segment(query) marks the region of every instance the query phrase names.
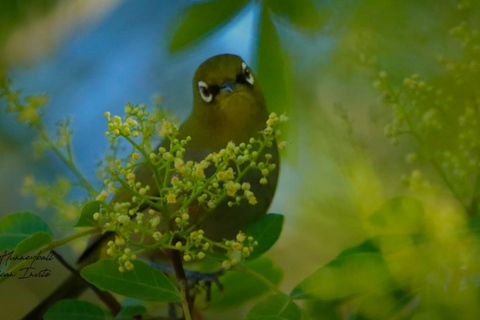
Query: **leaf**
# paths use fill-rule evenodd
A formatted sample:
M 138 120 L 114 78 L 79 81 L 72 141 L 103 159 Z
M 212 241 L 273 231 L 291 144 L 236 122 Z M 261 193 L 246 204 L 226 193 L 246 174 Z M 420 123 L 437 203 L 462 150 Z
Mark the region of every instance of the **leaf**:
M 71 320 L 102 320 L 111 319 L 107 312 L 101 308 L 91 303 L 84 301 L 69 299 L 65 300 L 62 300 L 51 307 L 44 315 L 43 320 L 64 320 L 66 319 Z
M 323 24 L 323 20 L 319 13 L 317 9 L 310 0 L 298 0 L 294 1 L 276 0 L 268 0 L 267 3 L 268 8 L 275 14 L 284 17 L 291 23 L 297 27 L 305 30 L 312 31 L 318 31 Z
M 15 247 L 14 256 L 20 256 L 26 253 L 33 251 L 42 247 L 53 240 L 52 235 L 48 233 L 43 231 L 39 231 L 19 242 L 17 246 Z
M 212 308 L 216 308 L 220 309 L 242 304 L 247 301 L 261 296 L 268 292 L 269 288 L 266 284 L 253 275 L 233 270 L 227 272 L 224 276 L 219 279 L 225 290 L 224 293 L 220 292 L 217 287 L 212 288 Z M 273 264 L 272 260 L 263 257 L 247 263 L 244 266 L 248 268 L 264 277 L 277 286 L 283 277 L 283 270 Z
M 369 232 L 371 235 L 412 234 L 419 233 L 424 230 L 424 211 L 423 204 L 418 200 L 408 197 L 396 197 L 386 202 L 369 217 Z
M 84 227 L 93 226 L 97 224 L 97 223 L 93 218 L 94 213 L 99 212 L 100 210 L 100 202 L 98 201 L 90 201 L 85 204 L 82 209 L 80 217 L 76 224 L 75 223 L 74 227 Z
M 118 269 L 118 264 L 112 260 L 104 259 L 87 266 L 81 270 L 81 276 L 89 282 L 102 289 L 107 290 L 129 297 L 149 301 L 177 302 L 181 300 L 179 291 L 173 282 L 167 276 L 151 267 L 142 261 L 134 261 L 134 270 L 121 273 Z
M 384 290 L 391 285 L 391 277 L 390 272 L 382 256 L 370 240 L 358 246 L 348 249 L 343 252 L 328 264 L 318 269 L 293 289 L 290 295 L 293 299 L 310 299 L 331 300 L 344 299 L 354 295 L 380 291 Z
M 147 309 L 143 306 L 130 306 L 122 308 L 115 318 L 115 320 L 132 320 L 134 316 L 143 315 L 147 313 Z
M 187 48 L 193 44 L 196 40 L 209 35 L 232 19 L 235 14 L 239 13 L 240 9 L 249 1 L 245 0 L 231 0 L 227 1 L 221 0 L 214 0 L 206 2 L 193 4 L 187 8 L 183 22 L 175 33 L 170 44 L 170 51 L 172 52 Z
M 283 294 L 277 294 L 269 296 L 266 300 L 259 303 L 252 308 L 248 314 L 246 320 L 300 320 L 302 316 L 299 307 L 287 296 Z
M 291 79 L 290 70 L 286 56 L 282 49 L 277 31 L 269 13 L 268 7 L 267 9 L 264 3 L 261 10 L 259 35 L 258 52 L 258 77 L 262 86 L 266 99 L 270 111 L 274 111 L 278 113 L 282 113 L 290 109 L 292 98 L 291 94 L 293 86 Z
M 8 215 L 0 219 L 0 251 L 8 250 L 12 250 L 23 240 L 38 232 L 44 232 L 52 236 L 53 236 L 52 232 L 42 218 L 30 212 L 22 212 Z
M 258 246 L 254 250 L 247 260 L 252 260 L 257 258 L 269 250 L 276 242 L 278 240 L 282 230 L 284 221 L 284 216 L 280 214 L 266 214 L 258 221 L 248 228 L 245 232 L 246 235 L 251 236 L 258 242 Z

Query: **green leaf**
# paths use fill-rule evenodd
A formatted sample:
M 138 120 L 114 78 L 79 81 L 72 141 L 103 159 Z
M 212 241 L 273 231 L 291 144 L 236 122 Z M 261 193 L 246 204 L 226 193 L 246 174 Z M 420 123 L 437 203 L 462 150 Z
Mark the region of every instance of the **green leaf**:
M 30 212 L 22 212 L 8 215 L 0 219 L 0 251 L 9 250 L 13 250 L 19 243 L 37 232 L 44 232 L 52 236 L 53 235 L 47 224 L 38 216 Z
M 84 227 L 93 226 L 97 224 L 97 223 L 93 218 L 94 213 L 99 212 L 100 210 L 100 202 L 98 201 L 90 201 L 85 204 L 82 209 L 80 217 L 76 224 L 75 223 L 74 227 Z
M 285 113 L 293 120 L 289 122 L 288 129 L 284 129 L 284 135 L 288 135 L 289 132 L 296 132 L 295 122 L 296 114 L 298 108 L 294 108 L 293 97 L 295 86 L 292 77 L 292 70 L 287 56 L 281 46 L 280 39 L 268 9 L 263 2 L 260 16 L 258 50 L 258 66 L 257 71 L 259 82 L 263 90 L 268 108 L 270 112 Z M 289 141 L 295 140 L 295 137 L 289 137 Z M 296 154 L 292 152 L 291 155 Z
M 385 290 L 391 286 L 391 276 L 387 265 L 376 247 L 369 240 L 358 246 L 348 249 L 343 252 L 328 264 L 318 269 L 293 289 L 290 296 L 295 299 L 316 299 L 329 301 L 348 298 L 354 295 L 363 294 Z
M 424 211 L 423 204 L 418 200 L 408 197 L 398 197 L 390 200 L 385 203 L 370 216 L 368 222 L 368 230 L 371 235 L 411 234 L 420 233 L 424 230 Z
M 258 245 L 251 254 L 248 258 L 248 260 L 252 260 L 259 257 L 266 252 L 275 244 L 279 237 L 281 233 L 283 226 L 284 220 L 284 216 L 280 214 L 269 214 L 264 216 L 258 221 L 247 229 L 245 232 L 246 235 L 254 237 L 255 240 L 258 241 Z
M 275 14 L 285 18 L 291 23 L 297 27 L 303 29 L 310 31 L 318 31 L 323 24 L 323 20 L 319 13 L 317 9 L 310 0 L 298 0 L 294 1 L 276 0 L 268 0 L 267 3 L 268 8 Z
M 276 294 L 270 296 L 265 300 L 259 303 L 253 307 L 250 311 L 247 316 L 247 320 L 300 320 L 302 316 L 299 307 L 287 296 L 283 294 Z
M 189 6 L 184 14 L 183 21 L 177 31 L 176 31 L 170 44 L 170 51 L 174 52 L 188 47 L 196 41 L 209 35 L 232 19 L 248 1 L 246 0 L 228 0 L 230 1 L 219 0 L 207 1 L 209 2 L 196 3 Z
M 66 320 L 64 319 L 73 320 L 102 320 L 111 319 L 107 312 L 101 308 L 91 303 L 84 301 L 69 299 L 63 300 L 53 305 L 44 315 L 44 320 Z
M 167 276 L 151 267 L 142 261 L 134 261 L 134 270 L 121 273 L 118 269 L 118 264 L 112 260 L 104 259 L 87 266 L 81 270 L 81 276 L 89 282 L 102 289 L 107 290 L 129 297 L 149 301 L 177 302 L 181 300 L 179 291 L 173 282 Z
M 115 318 L 115 320 L 132 320 L 134 316 L 143 315 L 147 313 L 147 309 L 143 306 L 130 306 L 122 308 Z
M 52 235 L 48 233 L 43 231 L 39 231 L 19 242 L 17 246 L 15 247 L 14 256 L 19 256 L 29 252 L 33 251 L 42 247 L 51 242 L 53 239 Z
M 242 304 L 247 301 L 261 296 L 268 292 L 269 288 L 264 282 L 254 275 L 234 270 L 227 272 L 224 276 L 219 279 L 224 288 L 224 293 L 220 292 L 217 287 L 212 287 L 212 300 L 211 304 L 212 308 L 216 308 L 220 309 Z M 273 264 L 272 260 L 263 257 L 247 263 L 244 266 L 259 274 L 267 279 L 274 284 L 278 285 L 283 277 L 283 270 Z

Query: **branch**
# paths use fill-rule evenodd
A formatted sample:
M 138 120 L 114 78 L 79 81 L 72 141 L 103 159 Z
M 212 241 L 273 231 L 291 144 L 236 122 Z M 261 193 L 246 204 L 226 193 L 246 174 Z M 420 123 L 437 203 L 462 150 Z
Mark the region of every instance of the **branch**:
M 179 286 L 181 294 L 182 300 L 181 302 L 184 314 L 184 320 L 192 320 L 191 313 L 193 304 L 188 294 L 188 283 L 185 272 L 183 266 L 182 259 L 179 251 L 175 250 L 170 250 L 170 256 L 174 270 Z
M 122 307 L 118 301 L 114 298 L 112 294 L 106 291 L 101 290 L 95 286 L 91 284 L 82 277 L 81 276 L 78 270 L 74 268 L 64 260 L 62 256 L 57 253 L 58 252 L 51 250 L 52 253 L 63 266 L 79 279 L 81 279 L 98 297 L 111 311 L 112 315 L 116 316 L 120 311 Z

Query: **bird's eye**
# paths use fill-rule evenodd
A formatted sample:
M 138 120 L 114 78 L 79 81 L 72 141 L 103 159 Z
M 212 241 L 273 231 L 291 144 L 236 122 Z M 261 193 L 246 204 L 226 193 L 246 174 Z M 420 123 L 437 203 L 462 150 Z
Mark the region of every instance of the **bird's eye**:
M 244 75 L 245 79 L 249 84 L 253 85 L 254 83 L 254 79 L 252 74 L 249 68 L 244 61 L 243 63 L 242 61 L 242 68 Z
M 212 101 L 213 99 L 213 94 L 214 93 L 210 92 L 208 85 L 203 81 L 200 81 L 198 82 L 199 92 L 203 100 L 208 103 Z

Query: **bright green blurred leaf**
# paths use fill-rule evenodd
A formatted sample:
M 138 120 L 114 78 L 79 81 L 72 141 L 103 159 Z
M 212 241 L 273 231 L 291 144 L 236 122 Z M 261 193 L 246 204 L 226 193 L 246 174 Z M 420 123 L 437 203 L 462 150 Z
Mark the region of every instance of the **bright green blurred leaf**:
M 390 280 L 391 276 L 388 268 L 383 258 L 371 241 L 368 241 L 360 245 L 346 250 L 328 264 L 318 269 L 311 275 L 304 280 L 292 290 L 291 297 L 295 299 L 309 299 L 334 300 L 348 298 L 357 294 L 367 294 L 371 292 L 381 291 L 390 286 Z
M 47 224 L 38 216 L 30 212 L 23 212 L 19 213 L 10 214 L 0 219 L 0 251 L 7 250 L 13 250 L 19 243 L 37 232 L 44 232 L 52 236 L 53 235 Z
M 143 306 L 130 306 L 122 308 L 115 318 L 115 320 L 132 320 L 134 316 L 143 315 L 147 313 L 147 309 Z
M 251 236 L 258 242 L 258 246 L 254 250 L 247 260 L 252 260 L 260 256 L 267 251 L 275 244 L 279 237 L 281 233 L 283 226 L 284 220 L 284 216 L 280 214 L 269 214 L 262 217 L 261 219 L 251 226 L 245 231 L 246 235 Z
M 268 292 L 269 288 L 266 284 L 253 275 L 237 271 L 229 271 L 227 274 L 219 279 L 225 289 L 224 293 L 220 292 L 216 287 L 212 287 L 212 308 L 225 308 L 241 304 L 247 301 L 260 296 Z M 275 266 L 271 260 L 267 258 L 260 258 L 245 264 L 246 267 L 259 274 L 267 279 L 274 284 L 278 285 L 283 277 L 283 270 L 280 268 Z
M 258 52 L 258 77 L 265 95 L 269 110 L 279 113 L 283 113 L 290 110 L 289 115 L 291 117 L 294 110 L 292 107 L 292 100 L 293 85 L 291 77 L 291 73 L 287 58 L 281 46 L 278 34 L 268 9 L 263 4 L 261 12 L 259 33 Z
M 390 200 L 385 203 L 369 217 L 369 230 L 372 235 L 411 234 L 423 232 L 424 226 L 424 209 L 422 203 L 418 200 L 408 197 L 398 197 Z
M 93 218 L 94 213 L 95 213 L 100 211 L 100 202 L 98 201 L 90 201 L 85 204 L 82 209 L 81 214 L 79 219 L 75 225 L 75 227 L 85 227 L 92 226 L 97 224 L 95 220 Z
M 193 4 L 187 8 L 183 22 L 175 33 L 170 44 L 170 51 L 176 51 L 187 48 L 200 38 L 210 35 L 214 30 L 219 28 L 229 21 L 234 15 L 238 13 L 243 6 L 249 1 L 245 0 L 231 0 L 227 1 L 221 0 L 215 0 L 206 2 Z
M 44 316 L 44 320 L 66 320 L 64 319 L 73 320 L 104 320 L 111 319 L 110 315 L 106 311 L 95 305 L 91 303 L 84 301 L 69 299 L 63 300 L 57 303 L 47 310 Z
M 323 22 L 319 13 L 316 8 L 310 0 L 298 0 L 294 1 L 276 0 L 267 0 L 266 3 L 269 9 L 275 14 L 284 17 L 291 23 L 297 27 L 311 31 L 317 31 L 322 27 Z
M 104 259 L 87 266 L 81 270 L 81 276 L 89 282 L 105 290 L 108 290 L 126 296 L 142 300 L 151 301 L 176 302 L 181 300 L 179 291 L 173 282 L 164 274 L 158 271 L 141 261 L 133 261 L 134 269 L 131 271 L 119 272 L 118 265 L 114 260 Z
M 52 234 L 42 231 L 35 233 L 32 235 L 19 242 L 17 246 L 15 247 L 14 256 L 19 256 L 26 253 L 33 251 L 40 248 L 49 243 L 53 240 Z
M 301 312 L 298 306 L 287 296 L 283 294 L 276 294 L 270 296 L 265 300 L 259 303 L 253 307 L 250 311 L 247 316 L 247 320 L 301 320 Z

